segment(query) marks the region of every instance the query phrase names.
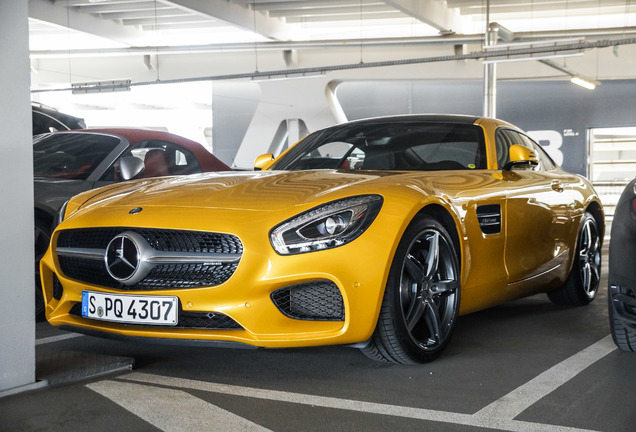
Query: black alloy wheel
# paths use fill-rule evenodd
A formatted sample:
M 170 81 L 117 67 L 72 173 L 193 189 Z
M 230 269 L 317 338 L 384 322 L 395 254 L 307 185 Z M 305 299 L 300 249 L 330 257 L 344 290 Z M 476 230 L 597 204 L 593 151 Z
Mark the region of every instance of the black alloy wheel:
M 437 358 L 449 343 L 458 317 L 460 297 L 460 274 L 457 255 L 451 238 L 446 229 L 437 221 L 427 216 L 422 216 L 412 222 L 402 238 L 393 261 L 376 330 L 363 351 L 370 358 L 391 362 L 408 364 L 428 362 Z
M 556 304 L 561 305 L 578 306 L 585 305 L 593 301 L 599 288 L 601 268 L 601 237 L 597 222 L 593 216 L 589 213 L 585 213 L 582 219 L 577 240 L 574 260 L 570 274 L 564 285 L 560 288 L 554 291 L 548 293 L 550 300 Z

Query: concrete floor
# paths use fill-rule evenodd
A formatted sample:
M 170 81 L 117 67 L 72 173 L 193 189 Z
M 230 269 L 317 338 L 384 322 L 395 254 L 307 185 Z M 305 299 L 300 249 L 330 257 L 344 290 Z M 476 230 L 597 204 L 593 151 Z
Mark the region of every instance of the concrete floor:
M 484 430 L 549 431 L 593 430 L 602 431 L 632 431 L 636 422 L 636 354 L 619 352 L 611 340 L 607 315 L 605 275 L 600 293 L 593 303 L 583 308 L 563 308 L 552 305 L 544 294 L 460 318 L 450 347 L 436 362 L 415 366 L 398 366 L 373 362 L 354 349 L 342 347 L 284 350 L 244 350 L 135 344 L 64 333 L 44 323 L 37 323 L 37 378 L 48 383 L 44 388 L 0 398 L 0 431 L 162 431 L 196 430 L 347 431 L 358 430 L 381 431 L 425 430 L 430 431 L 480 431 Z

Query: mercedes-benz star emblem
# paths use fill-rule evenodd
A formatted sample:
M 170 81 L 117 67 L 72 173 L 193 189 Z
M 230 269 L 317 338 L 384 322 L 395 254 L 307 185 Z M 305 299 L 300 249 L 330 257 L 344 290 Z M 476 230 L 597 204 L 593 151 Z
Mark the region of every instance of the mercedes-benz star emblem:
M 153 254 L 153 250 L 146 239 L 141 235 L 133 231 L 125 231 L 113 238 L 107 246 L 104 257 L 105 265 L 110 276 L 124 285 L 131 286 L 136 284 L 143 280 L 150 272 L 154 266 L 150 258 Z
M 117 236 L 111 240 L 107 247 L 105 258 L 106 266 L 108 273 L 115 279 L 121 282 L 125 282 L 131 279 L 135 274 L 138 268 L 140 257 L 138 244 L 133 237 L 126 233 Z

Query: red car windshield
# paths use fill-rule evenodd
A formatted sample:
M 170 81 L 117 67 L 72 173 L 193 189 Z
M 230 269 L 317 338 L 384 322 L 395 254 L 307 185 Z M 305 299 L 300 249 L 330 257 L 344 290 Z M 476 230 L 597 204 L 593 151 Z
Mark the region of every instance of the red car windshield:
M 42 177 L 66 179 L 86 180 L 93 171 L 120 143 L 120 139 L 112 136 L 93 134 L 60 133 L 42 136 L 35 139 L 33 147 L 34 177 Z

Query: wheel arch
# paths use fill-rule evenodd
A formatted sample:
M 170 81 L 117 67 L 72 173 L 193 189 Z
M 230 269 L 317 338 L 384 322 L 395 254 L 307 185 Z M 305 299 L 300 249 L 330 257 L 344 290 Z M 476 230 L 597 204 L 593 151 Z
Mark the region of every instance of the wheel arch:
M 601 244 L 604 238 L 605 230 L 605 218 L 604 213 L 601 206 L 599 202 L 593 201 L 589 203 L 586 209 L 586 212 L 590 213 L 594 218 L 596 222 L 600 232 Z
M 462 255 L 462 250 L 460 241 L 460 237 L 456 221 L 450 211 L 443 206 L 438 204 L 429 204 L 421 209 L 415 216 L 414 219 L 421 215 L 426 215 L 435 219 L 444 227 L 451 237 L 457 256 L 458 263 L 461 271 Z

